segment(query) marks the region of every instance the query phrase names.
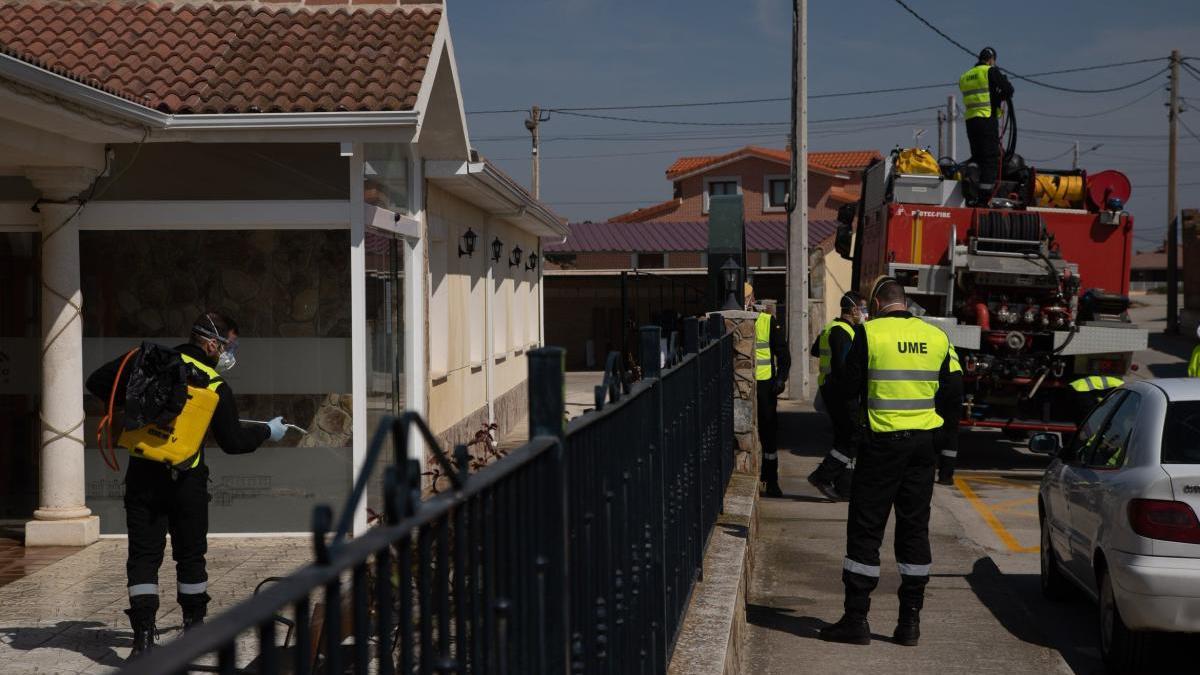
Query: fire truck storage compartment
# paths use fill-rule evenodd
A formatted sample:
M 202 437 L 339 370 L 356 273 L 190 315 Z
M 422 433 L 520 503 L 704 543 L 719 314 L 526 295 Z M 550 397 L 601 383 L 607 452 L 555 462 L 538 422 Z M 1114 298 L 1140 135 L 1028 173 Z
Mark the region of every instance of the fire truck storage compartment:
M 976 218 L 975 235 L 976 239 L 975 250 L 979 252 L 1012 253 L 1032 253 L 1041 250 L 1041 245 L 1045 237 L 1046 226 L 1040 215 L 1035 213 L 1008 211 L 978 211 Z
M 939 206 L 948 205 L 953 206 L 958 204 L 953 203 L 953 195 L 957 194 L 961 203 L 961 190 L 957 181 L 944 179 L 936 175 L 896 174 L 893 180 L 893 200 L 899 203 L 922 204 Z

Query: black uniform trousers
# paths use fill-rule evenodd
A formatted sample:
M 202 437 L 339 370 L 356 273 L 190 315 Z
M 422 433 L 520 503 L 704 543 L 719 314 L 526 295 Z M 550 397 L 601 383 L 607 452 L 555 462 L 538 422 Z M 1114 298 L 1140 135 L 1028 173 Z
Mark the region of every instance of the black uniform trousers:
M 870 433 L 859 453 L 853 479 L 847 526 L 847 552 L 843 573 L 846 613 L 865 616 L 870 606 L 870 594 L 878 585 L 880 570 L 879 550 L 890 513 L 894 509 L 896 516 L 894 549 L 901 576 L 899 591 L 901 609 L 920 609 L 923 605 L 924 590 L 928 580 L 931 553 L 928 532 L 935 467 L 937 460 L 933 430 L 885 433 Z
M 980 183 L 991 188 L 999 177 L 998 173 L 1000 158 L 1000 142 L 998 118 L 994 115 L 986 118 L 980 117 L 966 120 L 966 127 L 972 158 L 980 168 Z
M 206 564 L 209 492 L 207 486 L 209 471 L 206 465 L 174 473 L 164 464 L 131 457 L 126 475 L 124 500 L 128 538 L 127 577 L 130 595 L 130 618 L 151 621 L 160 605 L 157 590 L 158 572 L 163 561 L 167 533 L 171 536 L 172 554 L 176 564 L 178 588 L 177 599 L 186 614 L 203 616 L 208 602 Z
M 825 403 L 825 407 L 830 417 L 833 429 L 833 448 L 850 459 L 854 459 L 857 449 L 853 442 L 854 428 L 854 421 L 847 411 L 846 406 L 840 404 L 842 393 L 828 384 L 820 388 L 822 398 Z
M 762 451 L 762 463 L 760 469 L 760 480 L 770 484 L 778 481 L 777 432 L 777 398 L 773 379 L 757 380 L 757 421 L 759 438 Z

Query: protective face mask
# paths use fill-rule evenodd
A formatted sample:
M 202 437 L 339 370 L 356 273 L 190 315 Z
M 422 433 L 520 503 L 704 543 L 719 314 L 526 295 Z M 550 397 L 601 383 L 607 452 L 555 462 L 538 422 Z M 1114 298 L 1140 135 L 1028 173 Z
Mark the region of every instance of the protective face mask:
M 215 370 L 220 373 L 225 373 L 231 370 L 236 364 L 236 357 L 231 351 L 223 351 L 220 355 L 215 366 Z

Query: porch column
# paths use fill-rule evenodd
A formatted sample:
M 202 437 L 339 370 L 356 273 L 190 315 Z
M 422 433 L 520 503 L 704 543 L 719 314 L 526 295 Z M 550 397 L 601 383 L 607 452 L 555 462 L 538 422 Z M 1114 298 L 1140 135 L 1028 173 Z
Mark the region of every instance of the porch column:
M 85 505 L 83 375 L 78 203 L 68 201 L 88 188 L 98 173 L 94 169 L 82 167 L 39 167 L 26 169 L 26 175 L 44 199 L 39 205 L 41 236 L 41 320 L 42 334 L 41 365 L 42 379 L 39 507 L 26 527 L 26 546 L 55 545 L 83 546 L 99 538 L 99 519 Z

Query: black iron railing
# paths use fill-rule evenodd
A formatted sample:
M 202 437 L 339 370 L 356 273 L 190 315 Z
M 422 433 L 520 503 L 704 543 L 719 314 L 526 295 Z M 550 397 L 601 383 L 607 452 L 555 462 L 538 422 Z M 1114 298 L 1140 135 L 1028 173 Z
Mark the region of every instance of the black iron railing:
M 333 512 L 325 505 L 313 510 L 314 561 L 169 644 L 130 662 L 122 672 L 132 675 L 203 671 L 226 673 L 514 673 L 665 673 L 694 582 L 700 577 L 703 549 L 716 521 L 733 465 L 733 343 L 719 316 L 705 323 L 685 320 L 682 352 L 663 370 L 658 326 L 642 330 L 642 380 L 631 384 L 617 356 L 611 355 L 603 384 L 596 387 L 596 409 L 564 425 L 563 350 L 552 347 L 529 352 L 530 442 L 494 463 L 469 474 L 467 448 L 460 446 L 447 458 L 421 418 L 411 412 L 384 422 L 371 442 L 365 464 L 333 532 Z M 383 521 L 360 537 L 348 538 L 353 513 L 390 438 L 394 461 L 385 468 Z M 422 501 L 419 466 L 407 450 L 414 429 L 423 437 L 450 480 L 451 490 Z

